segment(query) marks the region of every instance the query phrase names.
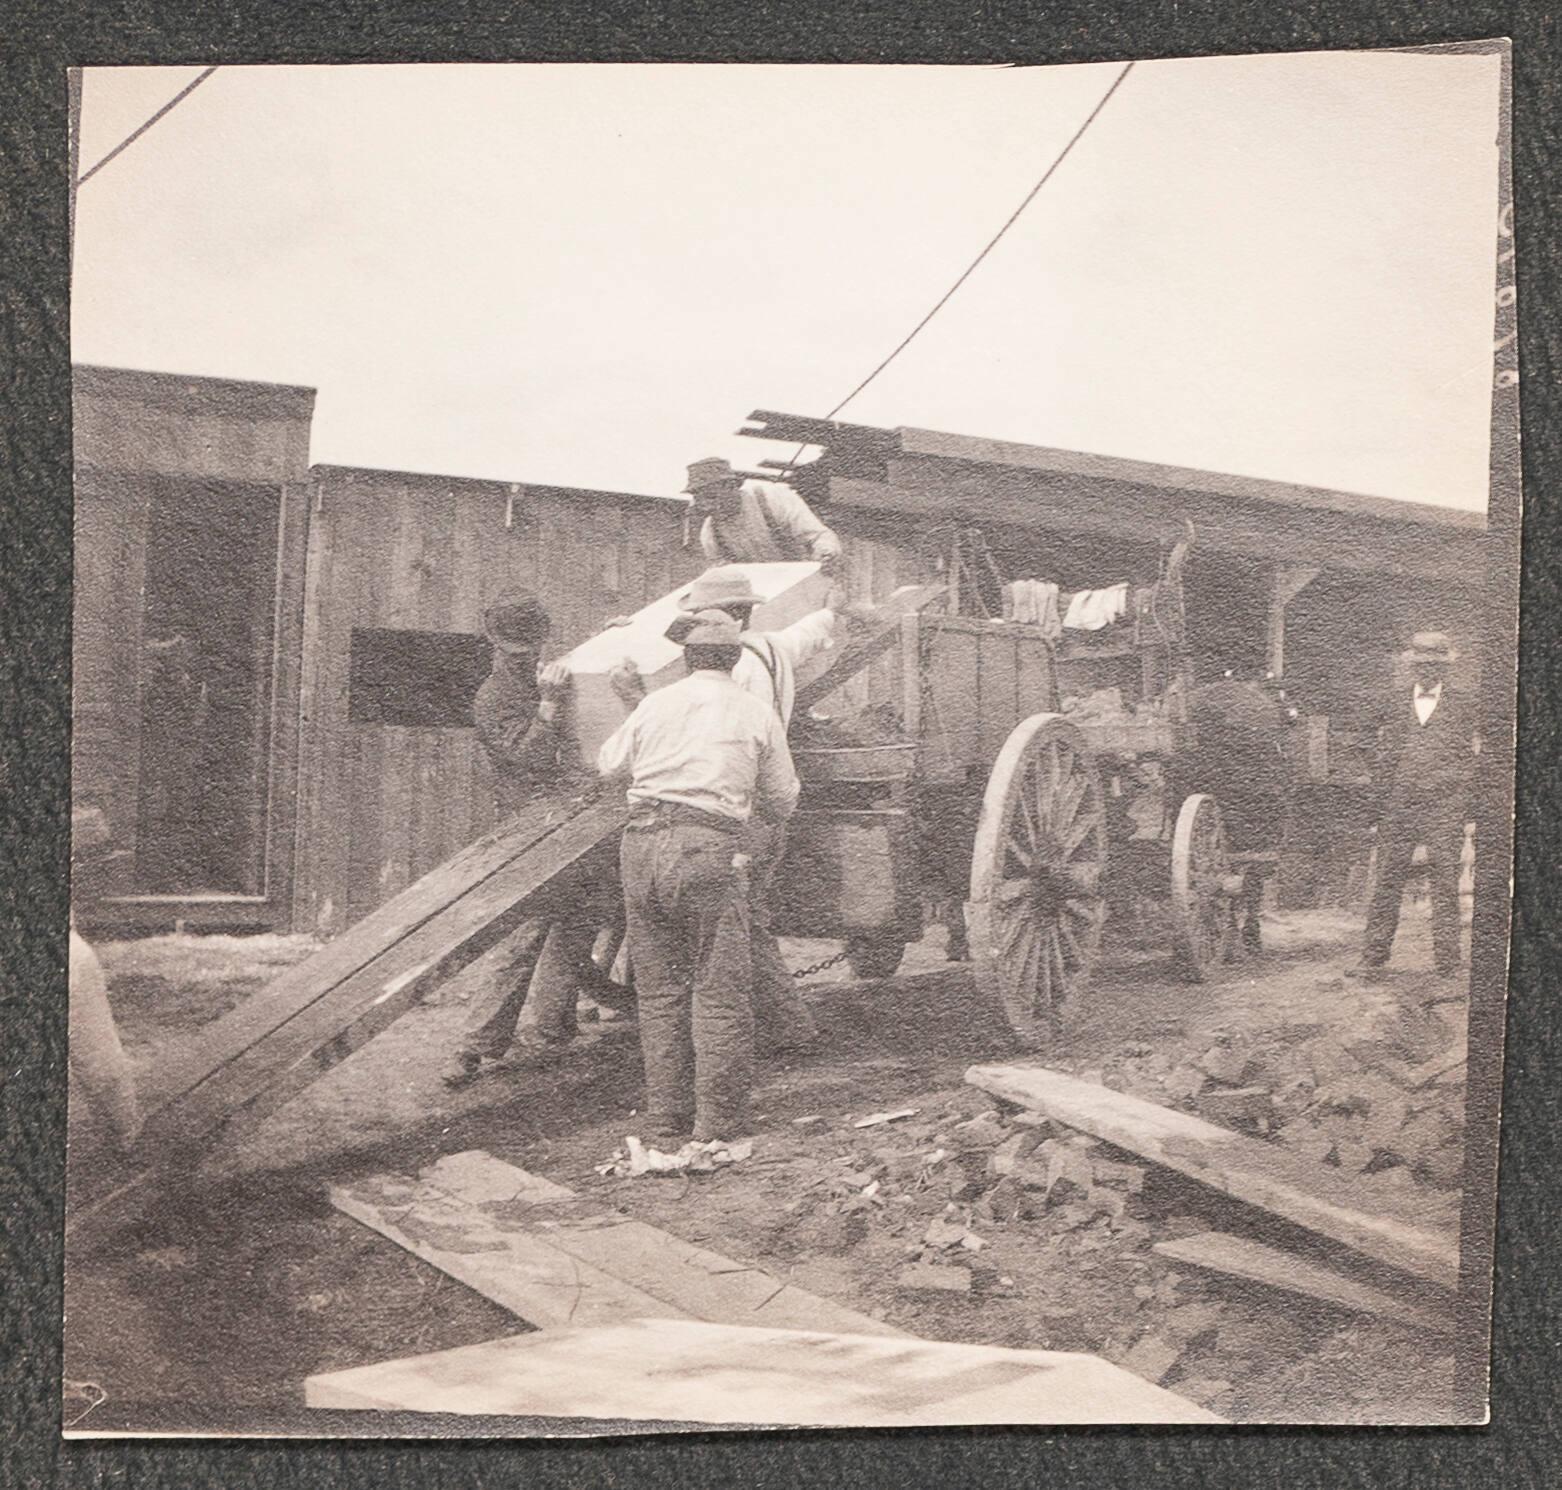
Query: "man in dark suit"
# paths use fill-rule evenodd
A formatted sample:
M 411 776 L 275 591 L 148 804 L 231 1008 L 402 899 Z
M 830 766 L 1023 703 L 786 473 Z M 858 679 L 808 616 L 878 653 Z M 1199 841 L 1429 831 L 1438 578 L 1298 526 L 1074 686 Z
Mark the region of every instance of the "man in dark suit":
M 1435 965 L 1440 973 L 1453 974 L 1461 966 L 1458 876 L 1478 734 L 1474 702 L 1449 681 L 1449 671 L 1457 656 L 1445 633 L 1416 633 L 1403 660 L 1410 666 L 1411 684 L 1398 688 L 1380 732 L 1375 781 L 1382 803 L 1377 823 L 1377 873 L 1363 942 L 1360 972 L 1369 975 L 1387 963 L 1398 924 L 1402 896 L 1417 846 L 1426 846 L 1431 878 L 1432 922 Z

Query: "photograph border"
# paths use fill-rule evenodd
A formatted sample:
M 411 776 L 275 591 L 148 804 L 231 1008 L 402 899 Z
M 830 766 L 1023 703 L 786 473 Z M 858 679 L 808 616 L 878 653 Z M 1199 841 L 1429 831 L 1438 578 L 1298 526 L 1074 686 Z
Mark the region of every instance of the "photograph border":
M 11 1057 L 0 1108 L 5 1134 L 4 1222 L 12 1266 L 28 1287 L 9 1289 L 0 1343 L 11 1400 L 45 1439 L 43 1460 L 13 1442 L 7 1456 L 25 1483 L 58 1475 L 89 1477 L 111 1452 L 154 1472 L 148 1446 L 62 1446 L 58 1440 L 60 1255 L 65 1057 L 62 941 L 66 917 L 70 548 L 69 358 L 66 319 L 65 67 L 67 63 L 227 61 L 719 60 L 990 62 L 1011 54 L 1031 64 L 1394 45 L 1494 29 L 1458 6 L 1374 8 L 1370 38 L 1353 8 L 1313 7 L 1278 27 L 1255 6 L 1225 6 L 1168 34 L 1151 23 L 1120 30 L 1132 6 L 1055 9 L 1020 33 L 948 5 L 913 56 L 871 40 L 877 17 L 848 12 L 817 23 L 767 10 L 769 49 L 746 55 L 735 47 L 742 10 L 721 26 L 702 13 L 647 54 L 624 55 L 633 14 L 537 19 L 538 34 L 496 34 L 450 5 L 365 39 L 350 10 L 271 8 L 264 19 L 234 17 L 224 38 L 200 20 L 116 27 L 77 8 L 17 7 L 14 35 L 34 37 L 34 53 L 12 66 L 14 104 L 4 129 L 10 189 L 26 188 L 27 211 L 13 212 L 10 346 L 22 350 L 3 407 L 14 455 L 5 503 L 14 556 L 5 618 L 6 840 L 15 847 L 5 884 L 9 929 L 4 990 Z M 1554 861 L 1557 780 L 1541 766 L 1556 742 L 1556 661 L 1544 643 L 1556 622 L 1555 520 L 1538 500 L 1524 525 L 1520 710 L 1510 685 L 1511 607 L 1519 592 L 1519 464 L 1500 396 L 1495 400 L 1487 596 L 1485 695 L 1481 789 L 1488 803 L 1506 804 L 1514 717 L 1523 716 L 1525 750 L 1518 768 L 1518 853 L 1505 1164 L 1496 1229 L 1491 1222 L 1508 905 L 1508 869 L 1502 811 L 1485 813 L 1472 971 L 1470 1126 L 1482 1135 L 1467 1148 L 1460 1377 L 1474 1402 L 1487 1353 L 1484 1340 L 1493 1240 L 1498 1264 L 1496 1393 L 1492 1430 L 1031 1430 L 817 1433 L 734 1437 L 677 1427 L 701 1440 L 543 1447 L 574 1480 L 595 1472 L 647 1483 L 716 1483 L 741 1461 L 756 1476 L 870 1456 L 875 1472 L 957 1473 L 946 1453 L 968 1454 L 971 1471 L 989 1448 L 1046 1447 L 1051 1468 L 1101 1478 L 1129 1467 L 1107 1440 L 1152 1454 L 1168 1433 L 1193 1478 L 1265 1462 L 1241 1448 L 1206 1453 L 1209 1445 L 1285 1447 L 1292 1481 L 1313 1444 L 1337 1475 L 1358 1443 L 1442 1445 L 1417 1484 L 1462 1481 L 1524 1419 L 1544 1427 L 1546 1409 L 1519 1414 L 1503 1393 L 1545 1388 L 1549 1329 L 1558 1309 L 1542 1275 L 1505 1269 L 1524 1250 L 1532 1268 L 1557 1216 L 1555 1095 L 1529 1083 L 1550 1080 L 1557 1040 L 1544 1018 L 1555 910 L 1543 910 L 1545 865 Z M 1555 397 L 1557 196 L 1543 151 L 1557 136 L 1558 59 L 1513 7 L 1479 13 L 1512 18 L 1514 161 L 1525 436 L 1523 459 L 1532 495 L 1554 489 L 1558 472 Z M 246 1477 L 261 1476 L 283 1444 L 177 1449 L 177 1462 L 227 1479 L 253 1453 Z M 375 1483 L 391 1465 L 322 1444 L 308 1454 L 314 1483 Z M 388 1449 L 409 1475 L 435 1468 L 428 1451 L 406 1443 Z M 482 1459 L 456 1454 L 441 1469 L 469 1479 Z M 308 14 L 309 47 L 283 39 Z M 469 38 L 459 54 L 438 33 Z M 580 1455 L 614 1454 L 590 1468 Z

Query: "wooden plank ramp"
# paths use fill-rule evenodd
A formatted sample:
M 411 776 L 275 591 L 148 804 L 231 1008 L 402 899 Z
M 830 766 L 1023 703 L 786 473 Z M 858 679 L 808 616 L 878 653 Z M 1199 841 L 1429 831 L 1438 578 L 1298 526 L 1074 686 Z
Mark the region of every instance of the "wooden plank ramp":
M 1153 1244 L 1152 1251 L 1179 1263 L 1285 1292 L 1312 1298 L 1355 1312 L 1371 1314 L 1434 1333 L 1447 1334 L 1453 1329 L 1453 1316 L 1390 1294 L 1314 1262 L 1243 1237 L 1219 1232 L 1208 1232 Z
M 970 1067 L 965 1081 L 989 1093 L 1142 1156 L 1298 1226 L 1328 1238 L 1389 1267 L 1454 1290 L 1458 1288 L 1459 1254 L 1456 1224 L 1436 1201 L 1420 1206 L 1398 1202 L 1391 1211 L 1377 1195 L 1369 1197 L 1345 1179 L 1274 1144 L 1255 1140 L 1195 1117 L 1041 1067 L 998 1065 Z
M 1082 1354 L 664 1319 L 509 1336 L 473 1346 L 309 1377 L 304 1398 L 309 1407 L 549 1420 L 543 1431 L 556 1433 L 558 1419 L 580 1419 L 582 1432 L 643 1432 L 645 1424 L 685 1424 L 722 1427 L 860 1427 L 1043 1424 L 1221 1423 L 1218 1416 L 1105 1360 Z
M 529 898 L 619 833 L 628 817 L 622 792 L 593 788 L 573 796 L 563 789 L 503 823 L 407 887 L 240 1006 L 208 1026 L 153 1070 L 142 1094 L 147 1118 L 133 1156 L 134 1169 L 112 1192 L 83 1202 L 66 1225 L 68 1234 L 113 1223 L 131 1213 L 150 1182 L 167 1173 L 193 1170 L 200 1154 L 221 1136 L 255 1124 L 395 1020 L 434 988 L 493 946 L 525 915 Z M 824 697 L 870 663 L 899 633 L 899 621 L 944 593 L 941 586 L 907 587 L 886 600 L 853 643 L 818 657 L 799 676 L 799 702 Z
M 663 1318 L 865 1335 L 905 1336 L 883 1322 L 788 1284 L 785 1280 L 599 1206 L 565 1188 L 476 1150 L 443 1158 L 413 1178 L 380 1175 L 330 1189 L 332 1205 L 531 1324 L 543 1328 Z

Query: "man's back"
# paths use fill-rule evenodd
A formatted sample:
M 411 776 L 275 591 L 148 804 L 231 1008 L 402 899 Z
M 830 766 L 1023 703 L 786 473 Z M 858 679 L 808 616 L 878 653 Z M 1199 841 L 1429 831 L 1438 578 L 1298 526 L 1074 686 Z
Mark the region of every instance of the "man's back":
M 648 695 L 602 748 L 598 766 L 607 775 L 629 774 L 629 801 L 678 803 L 744 821 L 757 807 L 767 815 L 787 815 L 799 792 L 783 730 L 774 710 L 722 672 L 702 670 Z

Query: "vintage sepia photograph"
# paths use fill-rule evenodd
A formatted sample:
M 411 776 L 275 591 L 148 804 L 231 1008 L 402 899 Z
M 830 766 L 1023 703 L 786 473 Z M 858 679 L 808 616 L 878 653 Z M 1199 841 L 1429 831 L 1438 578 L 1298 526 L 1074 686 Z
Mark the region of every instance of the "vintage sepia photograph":
M 1497 1136 L 1511 879 L 1520 489 L 1508 43 L 1024 66 L 495 64 L 92 66 L 70 74 L 74 500 L 69 1082 L 62 1427 L 66 1436 L 514 1437 L 967 1425 L 1473 1424 L 1487 1421 Z

